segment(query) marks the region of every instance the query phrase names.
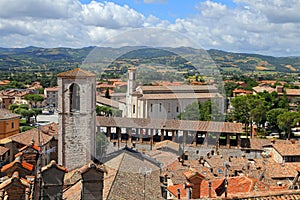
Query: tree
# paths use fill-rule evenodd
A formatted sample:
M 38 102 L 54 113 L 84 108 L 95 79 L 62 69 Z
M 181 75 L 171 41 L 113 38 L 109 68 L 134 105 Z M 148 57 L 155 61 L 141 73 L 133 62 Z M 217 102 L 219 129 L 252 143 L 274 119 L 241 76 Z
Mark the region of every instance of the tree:
M 10 104 L 8 109 L 14 112 L 15 109 L 19 108 L 19 105 L 17 104 Z
M 42 114 L 42 109 L 38 108 L 34 108 L 30 110 L 32 111 L 34 118 L 35 116 L 35 122 L 37 122 L 37 116 L 40 114 Z
M 39 94 L 28 94 L 24 96 L 24 99 L 28 101 L 29 101 L 29 102 L 32 107 L 32 102 L 34 102 L 35 108 L 37 103 L 37 102 L 41 102 L 44 101 L 44 97 Z
M 280 134 L 280 129 L 278 125 L 278 116 L 288 111 L 287 109 L 279 108 L 275 108 L 271 110 L 269 110 L 266 114 L 266 118 L 269 123 L 271 127 L 272 128 L 276 129 Z
M 209 100 L 201 103 L 199 102 L 195 102 L 187 106 L 183 112 L 178 115 L 178 118 L 184 120 L 190 120 L 213 121 L 219 121 L 223 118 L 223 114 L 219 109 L 219 108 L 216 103 Z
M 20 114 L 22 117 L 26 119 L 26 123 L 29 124 L 30 122 L 30 117 L 33 117 L 34 115 L 34 111 L 30 110 L 22 109 L 23 108 L 18 108 L 13 111 L 17 114 Z
M 291 135 L 291 128 L 296 125 L 296 123 L 300 121 L 300 113 L 296 112 L 291 112 L 287 111 L 289 112 L 284 112 L 284 113 L 279 115 L 277 121 L 278 119 L 278 124 L 279 128 L 285 131 L 286 137 L 286 138 L 290 139 Z

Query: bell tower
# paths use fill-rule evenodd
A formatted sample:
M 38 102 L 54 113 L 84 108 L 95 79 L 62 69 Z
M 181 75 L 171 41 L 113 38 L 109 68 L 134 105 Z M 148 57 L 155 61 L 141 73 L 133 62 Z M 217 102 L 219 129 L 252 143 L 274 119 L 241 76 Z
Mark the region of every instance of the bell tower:
M 71 170 L 82 166 L 90 162 L 96 154 L 95 140 L 96 132 L 96 115 L 95 111 L 96 101 L 96 76 L 89 72 L 79 68 L 77 68 L 72 70 L 58 74 L 58 97 L 59 119 L 58 151 L 58 158 L 59 164 L 64 165 L 69 170 Z

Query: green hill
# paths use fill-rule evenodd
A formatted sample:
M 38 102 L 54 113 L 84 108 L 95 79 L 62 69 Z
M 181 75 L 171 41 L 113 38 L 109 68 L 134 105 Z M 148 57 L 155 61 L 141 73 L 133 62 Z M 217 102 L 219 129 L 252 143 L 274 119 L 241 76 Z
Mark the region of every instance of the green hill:
M 190 69 L 194 63 L 190 63 L 188 62 L 192 56 L 199 56 L 201 61 L 202 65 L 209 65 L 211 63 L 204 54 L 208 53 L 214 62 L 220 69 L 222 71 L 240 71 L 244 72 L 253 71 L 290 72 L 297 72 L 300 68 L 300 57 L 275 57 L 256 54 L 236 53 L 227 52 L 213 49 L 207 51 L 199 49 L 195 49 L 186 47 L 160 49 L 144 47 L 137 48 L 129 47 L 116 48 L 98 47 L 98 51 L 101 52 L 101 59 L 104 59 L 112 54 L 119 55 L 116 61 L 125 61 L 132 64 L 138 64 L 152 62 L 181 69 L 186 68 Z M 94 48 L 95 47 L 88 47 L 76 49 L 59 47 L 61 48 L 42 48 L 30 46 L 25 48 L 0 48 L 0 71 L 62 71 L 67 69 L 76 67 L 81 65 L 82 63 Z M 115 62 L 113 62 L 108 66 L 113 66 Z M 134 63 L 130 62 L 135 59 Z

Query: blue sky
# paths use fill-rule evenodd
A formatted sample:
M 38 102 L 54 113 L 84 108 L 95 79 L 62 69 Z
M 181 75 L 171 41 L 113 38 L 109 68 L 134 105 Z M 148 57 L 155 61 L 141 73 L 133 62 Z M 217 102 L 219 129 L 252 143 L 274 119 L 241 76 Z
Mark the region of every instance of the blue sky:
M 151 3 L 146 3 L 142 0 L 112 0 L 111 2 L 122 5 L 127 5 L 132 8 L 142 13 L 147 16 L 149 15 L 153 15 L 158 17 L 163 20 L 168 20 L 172 22 L 173 22 L 178 18 L 185 18 L 196 14 L 200 11 L 195 8 L 201 3 L 199 2 L 203 2 L 206 0 L 172 0 L 158 1 Z M 214 2 L 218 2 L 226 5 L 229 7 L 234 7 L 237 5 L 231 0 L 218 0 Z M 81 0 L 82 4 L 87 4 L 91 2 L 91 0 Z M 96 0 L 98 1 L 96 2 L 106 2 L 104 1 Z
M 100 46 L 106 44 L 130 45 L 173 46 L 183 46 L 200 47 L 206 49 L 217 49 L 234 52 L 241 52 L 280 56 L 300 56 L 300 0 L 294 0 L 172 0 L 108 0 L 104 1 L 76 0 L 11 0 L 9 1 L 0 1 L 0 47 L 24 47 L 28 46 L 51 47 L 68 47 L 79 48 L 87 46 Z

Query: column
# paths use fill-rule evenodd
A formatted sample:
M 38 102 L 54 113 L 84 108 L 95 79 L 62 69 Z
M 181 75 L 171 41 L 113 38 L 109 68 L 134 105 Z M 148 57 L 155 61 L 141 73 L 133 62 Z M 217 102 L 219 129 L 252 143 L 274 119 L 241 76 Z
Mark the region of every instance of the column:
M 175 130 L 172 130 L 172 141 L 175 141 Z
M 118 144 L 118 148 L 120 148 L 121 132 L 121 128 L 117 127 L 116 126 L 116 131 Z
M 240 148 L 241 146 L 241 134 L 236 134 L 237 143 L 237 147 Z
M 107 131 L 108 142 L 109 141 L 111 141 L 111 127 L 106 127 Z
M 138 129 L 139 135 L 139 144 L 142 144 L 143 142 L 143 131 L 145 130 L 141 129 Z
M 161 129 L 161 141 L 165 140 L 164 139 L 164 129 Z
M 195 136 L 193 140 L 193 146 L 196 147 L 197 145 L 198 131 L 197 133 L 196 131 Z
M 127 128 L 126 131 L 128 135 L 128 143 L 132 145 L 132 128 Z
M 229 148 L 230 148 L 230 134 L 226 134 L 226 147 Z
M 153 137 L 154 129 L 150 129 L 150 150 L 152 150 L 153 144 Z

